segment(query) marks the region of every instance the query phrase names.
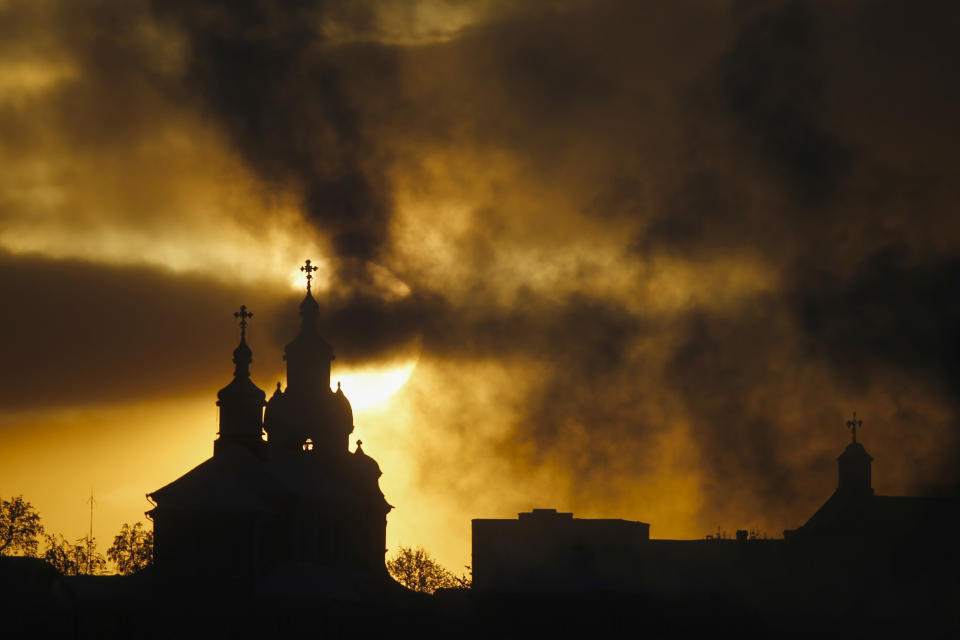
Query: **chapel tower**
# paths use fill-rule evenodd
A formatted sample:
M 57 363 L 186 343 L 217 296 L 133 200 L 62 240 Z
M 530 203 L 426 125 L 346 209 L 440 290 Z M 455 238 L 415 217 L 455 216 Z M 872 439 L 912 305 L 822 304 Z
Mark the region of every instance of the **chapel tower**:
M 253 316 L 243 304 L 234 316 L 240 319 L 240 342 L 233 354 L 233 361 L 235 365 L 234 378 L 229 384 L 218 392 L 219 422 L 218 436 L 214 443 L 214 456 L 221 452 L 227 446 L 242 446 L 259 455 L 263 454 L 265 443 L 262 438 L 262 419 L 265 402 L 265 393 L 250 380 L 250 366 L 252 362 L 252 352 L 246 342 L 245 332 L 248 318 Z
M 857 497 L 873 495 L 871 476 L 871 467 L 873 459 L 856 439 L 856 433 L 857 427 L 862 426 L 862 420 L 857 419 L 855 411 L 852 420 L 847 421 L 847 427 L 851 429 L 852 441 L 838 458 L 838 494 L 847 497 Z
M 333 349 L 318 332 L 319 305 L 311 294 L 312 272 L 318 269 L 307 260 L 301 268 L 306 274 L 306 294 L 299 307 L 301 322 L 299 333 L 285 348 L 284 358 L 287 365 L 287 389 L 282 391 L 280 383 L 267 405 L 264 427 L 271 445 L 291 450 L 301 450 L 325 457 L 348 451 L 348 439 L 354 428 L 352 407 L 338 384 L 336 392 L 332 391 L 330 385 L 331 362 L 335 359 Z

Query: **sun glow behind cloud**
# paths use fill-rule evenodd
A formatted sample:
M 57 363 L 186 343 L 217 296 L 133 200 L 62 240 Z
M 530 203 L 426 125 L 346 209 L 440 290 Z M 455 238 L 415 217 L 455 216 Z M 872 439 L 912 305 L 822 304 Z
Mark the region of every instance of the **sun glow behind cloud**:
M 343 391 L 354 409 L 367 409 L 380 405 L 401 389 L 407 382 L 418 365 L 419 356 L 401 364 L 385 367 L 373 367 L 358 369 L 347 369 L 334 375 L 334 380 L 340 383 Z

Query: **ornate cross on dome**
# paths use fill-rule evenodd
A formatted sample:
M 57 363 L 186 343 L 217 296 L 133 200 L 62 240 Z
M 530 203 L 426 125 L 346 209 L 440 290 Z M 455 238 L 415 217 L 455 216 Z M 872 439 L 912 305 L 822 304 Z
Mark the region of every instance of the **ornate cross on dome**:
M 853 443 L 856 443 L 856 429 L 862 425 L 862 420 L 858 420 L 856 416 L 856 412 L 854 410 L 852 419 L 847 421 L 846 425 L 852 432 L 852 438 Z
M 300 267 L 301 272 L 306 272 L 307 290 L 308 294 L 311 290 L 311 281 L 313 277 L 310 273 L 317 271 L 318 267 L 311 265 L 311 260 L 305 260 L 305 265 Z
M 245 305 L 241 305 L 240 311 L 234 312 L 234 316 L 241 319 L 240 323 L 241 333 L 241 340 L 245 340 L 245 329 L 247 325 L 247 318 L 251 318 L 253 316 L 252 312 L 248 312 Z

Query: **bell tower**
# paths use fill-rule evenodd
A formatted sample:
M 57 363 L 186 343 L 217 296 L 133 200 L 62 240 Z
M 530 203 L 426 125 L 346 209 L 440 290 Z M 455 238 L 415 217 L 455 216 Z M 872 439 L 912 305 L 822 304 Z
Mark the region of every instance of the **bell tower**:
M 854 411 L 853 418 L 846 423 L 852 434 L 852 441 L 838 458 L 838 493 L 847 496 L 866 496 L 873 495 L 871 476 L 871 467 L 873 459 L 856 439 L 856 432 L 858 427 L 862 426 L 862 420 L 858 419 Z
M 263 416 L 263 408 L 265 404 L 265 393 L 250 380 L 250 366 L 252 362 L 252 352 L 244 339 L 247 321 L 253 314 L 247 311 L 246 305 L 242 305 L 233 315 L 240 319 L 240 342 L 233 354 L 233 360 L 235 364 L 234 379 L 225 387 L 218 392 L 219 422 L 218 438 L 214 441 L 214 456 L 227 445 L 238 445 L 246 447 L 260 455 L 265 444 L 262 438 Z
M 320 312 L 319 305 L 312 295 L 311 284 L 316 267 L 307 259 L 300 269 L 306 276 L 306 293 L 299 307 L 301 322 L 299 333 L 285 348 L 284 357 L 287 367 L 287 385 L 285 391 L 278 388 L 268 403 L 264 425 L 271 445 L 291 450 L 300 450 L 318 457 L 325 457 L 347 451 L 349 434 L 353 431 L 353 417 L 350 405 L 339 385 L 336 392 L 331 390 L 331 363 L 335 359 L 332 346 L 320 335 L 317 326 Z
M 300 305 L 301 327 L 298 335 L 292 342 L 286 345 L 284 358 L 287 364 L 287 388 L 295 394 L 309 394 L 330 393 L 330 382 L 331 362 L 335 359 L 332 347 L 319 334 L 316 326 L 319 313 L 319 305 L 313 297 L 311 291 L 312 272 L 316 271 L 318 267 L 311 265 L 311 260 L 306 260 L 300 271 L 306 272 L 307 293 Z

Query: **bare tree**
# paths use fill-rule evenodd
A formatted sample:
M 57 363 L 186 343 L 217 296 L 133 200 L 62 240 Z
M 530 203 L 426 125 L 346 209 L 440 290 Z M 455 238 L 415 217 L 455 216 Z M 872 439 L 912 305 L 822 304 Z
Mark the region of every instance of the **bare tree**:
M 456 576 L 441 565 L 427 552 L 420 547 L 414 548 L 401 546 L 395 556 L 387 561 L 386 566 L 391 576 L 402 585 L 412 590 L 431 594 L 441 588 L 469 588 L 472 582 L 472 575 Z
M 130 575 L 149 566 L 153 560 L 153 532 L 144 530 L 141 522 L 137 522 L 131 527 L 128 523 L 124 523 L 120 532 L 115 538 L 113 544 L 107 551 L 107 556 L 115 565 L 117 572 L 122 575 Z
M 35 508 L 20 495 L 8 500 L 0 500 L 0 555 L 21 555 L 33 557 L 37 556 L 39 538 L 43 533 L 43 528 L 40 522 L 40 518 Z

